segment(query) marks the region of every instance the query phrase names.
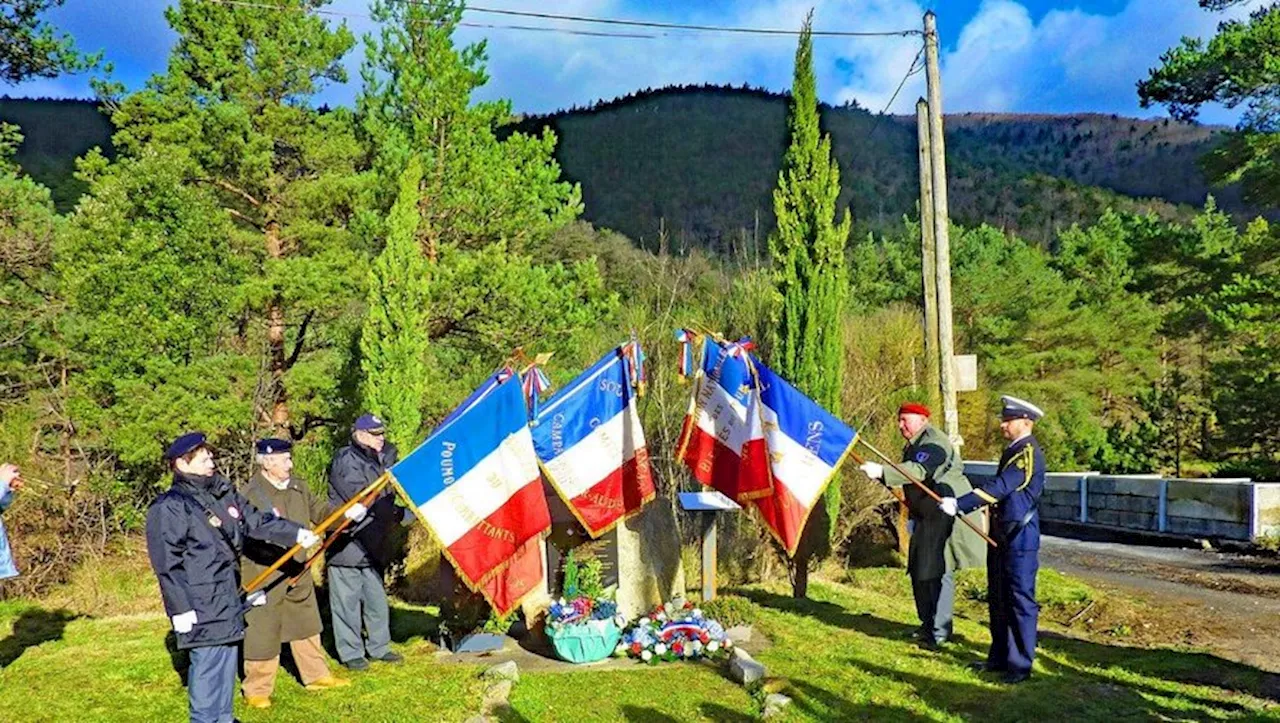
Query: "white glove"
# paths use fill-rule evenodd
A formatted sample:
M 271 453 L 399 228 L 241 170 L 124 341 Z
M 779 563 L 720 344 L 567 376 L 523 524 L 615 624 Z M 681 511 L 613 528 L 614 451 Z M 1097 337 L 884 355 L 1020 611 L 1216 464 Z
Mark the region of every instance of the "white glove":
M 366 517 L 368 510 L 366 506 L 358 502 L 347 509 L 344 513 L 345 518 L 353 522 L 358 523 Z
M 314 546 L 320 542 L 320 538 L 315 533 L 308 529 L 303 528 L 298 531 L 296 539 L 297 544 L 305 548 Z
M 183 634 L 191 632 L 197 622 L 197 616 L 196 611 L 192 610 L 171 617 L 173 627 L 176 633 Z
M 883 479 L 884 473 L 883 465 L 872 461 L 868 461 L 860 465 L 860 469 L 871 479 Z
M 956 498 L 952 497 L 944 497 L 939 504 L 940 509 L 947 515 L 953 517 L 957 515 L 958 511 L 958 506 Z
M 268 601 L 266 593 L 262 589 L 249 594 L 246 599 L 250 606 L 255 607 L 266 605 Z

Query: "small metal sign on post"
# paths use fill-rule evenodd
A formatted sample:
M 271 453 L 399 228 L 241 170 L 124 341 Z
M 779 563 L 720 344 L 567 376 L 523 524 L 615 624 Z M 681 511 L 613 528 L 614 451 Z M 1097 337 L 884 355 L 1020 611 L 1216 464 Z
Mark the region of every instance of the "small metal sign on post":
M 977 391 L 978 387 L 977 357 L 973 354 L 953 355 L 956 384 L 956 391 L 963 392 Z
M 702 598 L 704 602 L 714 599 L 716 591 L 717 547 L 717 529 L 716 520 L 718 512 L 740 510 L 740 506 L 722 493 L 714 491 L 679 492 L 679 501 L 682 509 L 701 513 L 702 530 L 701 547 L 701 564 Z

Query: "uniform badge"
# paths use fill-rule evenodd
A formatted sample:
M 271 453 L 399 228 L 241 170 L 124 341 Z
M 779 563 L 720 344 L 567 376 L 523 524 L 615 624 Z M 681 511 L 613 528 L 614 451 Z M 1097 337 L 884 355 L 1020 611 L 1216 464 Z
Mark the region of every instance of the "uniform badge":
M 924 451 L 919 451 L 915 456 L 915 461 L 918 463 L 925 463 L 928 459 L 928 453 Z
M 214 514 L 210 514 L 208 521 L 210 525 L 216 528 L 220 528 L 222 525 L 222 521 L 219 517 Z
M 240 519 L 240 513 L 238 509 L 234 506 L 228 506 L 227 510 L 230 516 L 234 519 Z

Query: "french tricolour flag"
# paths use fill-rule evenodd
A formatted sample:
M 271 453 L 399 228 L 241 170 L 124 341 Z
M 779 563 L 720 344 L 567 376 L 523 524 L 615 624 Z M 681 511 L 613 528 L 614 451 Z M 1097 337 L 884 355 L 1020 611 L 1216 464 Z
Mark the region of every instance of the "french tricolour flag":
M 764 522 L 790 555 L 794 555 L 810 514 L 856 440 L 857 431 L 838 419 L 757 360 L 751 358 L 758 380 L 758 401 L 761 414 L 761 425 L 773 483 L 772 494 L 754 500 Z
M 528 417 L 519 378 L 507 370 L 494 376 L 447 418 L 418 448 L 389 470 L 404 495 L 415 505 L 417 514 L 443 545 L 446 554 L 469 587 L 482 593 L 501 616 L 507 613 L 541 582 L 542 574 L 538 540 L 550 527 L 550 515 L 541 486 L 538 463 L 527 421 Z
M 755 380 L 748 365 L 749 354 L 745 344 L 716 342 L 709 339 L 704 342 L 701 366 L 696 374 L 692 399 L 685 421 L 677 457 L 691 468 L 694 478 L 741 503 L 772 495 L 761 419 L 758 409 L 749 413 L 755 392 Z
M 630 366 L 635 360 L 624 345 L 613 350 L 546 402 L 538 412 L 531 426 L 534 446 L 543 466 L 544 475 L 593 538 L 600 535 L 656 497 Z
M 743 344 L 705 341 L 703 363 L 688 416 L 680 458 L 692 469 L 695 478 L 736 500 L 755 505 L 767 527 L 790 554 L 794 555 L 810 514 L 856 439 L 856 432 L 792 386 L 753 356 Z

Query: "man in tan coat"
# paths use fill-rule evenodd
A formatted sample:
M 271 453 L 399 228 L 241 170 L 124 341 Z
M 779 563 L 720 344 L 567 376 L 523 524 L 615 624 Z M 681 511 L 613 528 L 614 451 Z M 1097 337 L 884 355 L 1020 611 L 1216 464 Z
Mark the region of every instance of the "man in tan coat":
M 322 627 L 314 585 L 310 572 L 302 569 L 307 555 L 304 549 L 271 576 L 261 588 L 266 594 L 255 593 L 250 596 L 251 607 L 246 616 L 243 693 L 250 708 L 270 707 L 282 644 L 289 643 L 303 686 L 312 691 L 349 685 L 349 680 L 336 678 L 330 672 L 320 638 Z M 328 514 L 328 505 L 313 494 L 306 483 L 292 476 L 291 442 L 265 438 L 255 445 L 260 469 L 242 489 L 244 496 L 260 509 L 309 527 L 321 521 Z M 279 557 L 279 547 L 246 544 L 242 566 L 244 578 L 251 581 Z M 289 580 L 302 573 L 297 584 L 290 589 Z M 363 508 L 357 504 L 351 514 L 362 514 Z

